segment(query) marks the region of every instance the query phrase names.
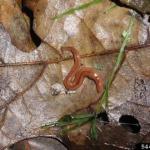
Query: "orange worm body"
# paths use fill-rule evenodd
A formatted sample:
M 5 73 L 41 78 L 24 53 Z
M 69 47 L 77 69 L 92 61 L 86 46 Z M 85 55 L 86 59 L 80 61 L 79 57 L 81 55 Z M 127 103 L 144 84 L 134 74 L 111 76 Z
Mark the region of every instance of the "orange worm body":
M 85 78 L 86 77 L 87 77 L 92 80 L 94 80 L 96 85 L 97 91 L 98 92 L 100 92 L 103 88 L 103 81 L 101 77 L 91 68 L 87 67 L 82 67 L 81 65 L 81 61 L 80 56 L 78 52 L 75 48 L 69 47 L 65 47 L 61 49 L 63 53 L 65 51 L 70 51 L 73 55 L 74 60 L 74 64 L 67 76 L 65 78 L 63 82 L 65 87 L 67 88 L 65 89 L 71 90 L 75 90 L 81 86 Z

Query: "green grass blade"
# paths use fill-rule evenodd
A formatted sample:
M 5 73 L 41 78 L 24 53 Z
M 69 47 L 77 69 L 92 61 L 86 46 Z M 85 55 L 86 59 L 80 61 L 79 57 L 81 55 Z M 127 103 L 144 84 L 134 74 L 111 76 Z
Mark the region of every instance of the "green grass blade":
M 74 125 L 74 124 L 78 125 L 83 124 L 81 123 L 85 121 L 83 120 L 90 120 L 94 117 L 96 116 L 93 114 L 79 114 L 77 115 L 66 115 L 59 120 L 55 122 L 50 122 L 42 126 L 41 128 L 46 128 L 54 126 L 57 127 L 62 127 L 70 125 Z
M 62 130 L 62 134 L 64 134 L 68 133 L 68 132 L 80 127 L 83 125 L 84 125 L 89 122 L 91 122 L 92 119 L 90 118 L 84 118 L 83 120 L 82 118 L 80 122 L 74 122 L 73 127 L 68 128 L 68 126 L 65 126 Z
M 90 114 L 86 113 L 88 114 L 79 114 L 72 116 L 72 118 L 77 119 L 90 118 L 94 117 L 94 114 Z
M 97 140 L 98 136 L 96 124 L 96 118 L 94 118 L 91 123 L 90 135 L 91 139 L 96 140 Z
M 69 15 L 75 13 L 75 11 L 77 11 L 82 10 L 91 6 L 99 3 L 103 1 L 101 0 L 93 0 L 93 1 L 86 3 L 76 7 L 70 9 L 64 12 L 63 13 L 52 18 L 53 20 L 61 18 L 65 16 L 65 15 Z
M 109 89 L 116 75 L 116 74 L 120 68 L 122 63 L 124 59 L 125 53 L 125 49 L 129 41 L 132 31 L 132 30 L 134 23 L 135 17 L 133 14 L 130 19 L 128 28 L 124 37 L 123 38 L 123 42 L 118 55 L 117 58 L 115 65 L 109 78 L 105 86 L 105 88 L 101 98 L 98 104 L 97 105 L 96 112 L 99 113 L 100 113 L 103 108 L 102 107 L 106 108 L 108 105 Z

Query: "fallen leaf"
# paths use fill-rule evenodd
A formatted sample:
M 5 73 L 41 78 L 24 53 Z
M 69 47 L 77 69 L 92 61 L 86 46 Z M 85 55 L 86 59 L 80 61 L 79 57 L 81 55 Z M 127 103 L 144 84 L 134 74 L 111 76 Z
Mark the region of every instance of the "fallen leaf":
M 70 70 L 73 64 L 72 56 L 68 53 L 62 55 L 60 50 L 61 46 L 71 46 L 79 50 L 82 60 L 82 65 L 94 68 L 97 73 L 101 75 L 104 81 L 106 81 L 113 67 L 117 54 L 122 42 L 122 32 L 127 29 L 129 20 L 132 12 L 125 8 L 117 7 L 111 10 L 111 13 L 105 14 L 105 8 L 110 7 L 111 3 L 106 1 L 94 6 L 78 12 L 72 15 L 66 16 L 58 20 L 51 20 L 54 16 L 61 13 L 65 10 L 88 1 L 86 0 L 77 1 L 67 0 L 49 0 L 39 0 L 33 10 L 34 16 L 34 29 L 36 33 L 42 40 L 40 46 L 34 49 L 28 47 L 31 52 L 23 52 L 22 48 L 17 46 L 18 38 L 15 38 L 16 42 L 13 42 L 14 38 L 12 37 L 13 31 L 6 29 L 5 21 L 1 22 L 0 29 L 0 118 L 0 149 L 3 149 L 16 142 L 33 137 L 52 135 L 56 135 L 57 133 L 54 128 L 47 130 L 40 129 L 42 125 L 50 121 L 56 121 L 65 115 L 80 111 L 96 103 L 99 99 L 94 82 L 86 78 L 84 84 L 78 89 L 72 93 L 67 92 L 63 85 L 63 80 Z M 108 113 L 110 124 L 105 126 L 98 125 L 102 131 L 99 136 L 100 146 L 117 148 L 121 147 L 126 148 L 131 148 L 149 133 L 150 126 L 149 122 L 150 102 L 150 82 L 149 78 L 150 72 L 149 51 L 149 23 L 145 24 L 140 17 L 137 15 L 130 43 L 126 52 L 126 58 L 111 87 L 110 92 Z M 122 115 L 130 115 L 135 117 L 138 121 L 141 127 L 140 133 L 131 133 L 119 125 L 119 120 Z M 6 12 L 1 11 L 4 19 L 7 18 Z M 12 29 L 13 24 L 10 20 L 8 28 Z M 26 32 L 28 37 L 31 35 L 24 28 L 22 34 Z M 26 46 L 22 38 L 20 46 Z M 89 128 L 82 129 L 87 133 Z M 80 134 L 76 134 L 76 138 L 80 138 Z M 58 91 L 58 87 L 60 91 L 55 94 L 54 90 Z M 18 31 L 18 26 L 13 27 Z M 11 13 L 12 17 L 17 14 Z M 17 5 L 18 12 L 20 10 Z M 119 134 L 116 136 L 116 131 Z M 20 27 L 20 23 L 17 25 Z

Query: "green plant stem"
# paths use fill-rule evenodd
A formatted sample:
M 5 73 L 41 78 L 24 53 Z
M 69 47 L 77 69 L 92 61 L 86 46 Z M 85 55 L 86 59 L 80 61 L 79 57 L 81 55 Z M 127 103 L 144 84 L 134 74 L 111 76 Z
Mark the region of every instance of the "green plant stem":
M 92 121 L 94 119 L 92 118 L 82 118 L 81 122 L 77 122 L 73 124 L 73 127 L 69 128 L 68 129 L 66 125 L 62 130 L 62 134 L 66 134 L 66 133 L 75 129 L 81 126 L 86 124 L 87 123 Z M 68 123 L 68 125 L 69 125 L 69 124 Z
M 61 18 L 65 16 L 65 15 L 69 15 L 75 13 L 75 11 L 83 10 L 84 9 L 91 6 L 99 3 L 103 1 L 101 0 L 94 0 L 92 1 L 91 1 L 87 3 L 81 5 L 70 9 L 64 12 L 63 13 L 52 18 L 53 20 Z
M 104 109 L 108 106 L 108 102 L 109 92 L 110 87 L 116 75 L 116 74 L 120 68 L 120 67 L 123 62 L 125 55 L 125 49 L 129 41 L 131 34 L 134 23 L 134 20 L 135 18 L 133 14 L 130 19 L 129 25 L 127 31 L 126 30 L 126 35 L 124 37 L 123 42 L 118 55 L 117 58 L 115 65 L 109 78 L 107 82 L 106 83 L 104 91 L 100 100 L 98 104 L 97 105 L 96 112 L 97 114 L 100 113 L 103 108 L 101 107 L 104 107 Z
M 96 115 L 95 118 L 91 121 L 91 125 L 90 134 L 91 139 L 96 140 L 97 140 L 98 135 L 97 131 L 96 122 Z

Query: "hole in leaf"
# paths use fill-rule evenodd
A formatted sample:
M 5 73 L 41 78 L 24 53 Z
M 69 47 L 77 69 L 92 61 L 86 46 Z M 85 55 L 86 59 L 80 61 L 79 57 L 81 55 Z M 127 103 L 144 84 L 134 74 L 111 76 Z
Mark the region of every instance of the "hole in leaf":
M 108 123 L 109 123 L 109 118 L 105 110 L 104 112 L 102 112 L 97 115 L 97 119 L 99 122 L 104 124 L 104 125 Z
M 34 16 L 32 10 L 31 10 L 22 3 L 22 12 L 26 14 L 30 19 L 30 33 L 32 40 L 37 47 L 41 44 L 41 40 L 39 36 L 34 32 L 33 28 L 33 24 Z
M 122 115 L 119 120 L 119 122 L 122 126 L 130 131 L 130 132 L 135 133 L 139 133 L 141 128 L 141 127 L 138 120 L 133 116 L 129 115 Z

